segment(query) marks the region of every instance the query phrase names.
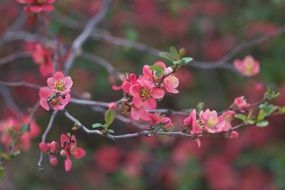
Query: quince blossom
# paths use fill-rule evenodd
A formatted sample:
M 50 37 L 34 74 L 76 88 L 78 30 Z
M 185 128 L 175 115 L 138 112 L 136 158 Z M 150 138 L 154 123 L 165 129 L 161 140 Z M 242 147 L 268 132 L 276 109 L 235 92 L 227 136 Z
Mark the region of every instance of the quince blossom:
M 157 106 L 156 99 L 158 99 L 163 98 L 163 97 L 165 93 L 163 89 L 157 87 L 156 88 L 154 84 L 150 83 L 146 80 L 143 78 L 139 78 L 141 79 L 138 79 L 136 84 L 132 85 L 130 88 L 130 93 L 133 97 L 133 102 L 136 108 L 137 107 L 138 108 L 143 106 L 144 108 L 149 109 L 155 109 Z
M 58 92 L 62 94 L 66 94 L 66 93 L 70 92 L 70 90 L 73 84 L 73 82 L 70 76 L 65 77 L 63 73 L 58 71 L 53 76 L 53 77 L 48 78 L 47 81 L 48 87 L 54 92 Z
M 36 121 L 31 121 L 28 126 L 28 130 L 27 131 L 23 131 L 22 126 L 29 122 L 29 117 L 25 116 L 22 119 L 18 120 L 14 119 L 16 118 L 11 117 L 6 120 L 4 120 L 0 121 L 0 142 L 5 148 L 9 149 L 9 147 L 14 146 L 16 150 L 20 150 L 27 151 L 31 146 L 31 140 L 36 137 L 40 134 L 40 130 L 39 126 L 34 122 Z M 14 142 L 19 142 L 15 144 L 14 143 Z
M 47 12 L 53 11 L 54 10 L 54 6 L 52 4 L 57 0 L 17 0 L 18 3 L 25 4 L 25 8 L 24 9 L 29 12 L 37 13 L 46 11 Z
M 208 109 L 204 111 L 202 111 L 199 113 L 201 121 L 205 128 L 207 132 L 212 133 L 218 133 L 223 131 L 226 123 L 224 118 L 221 116 L 219 117 L 217 112 L 215 111 L 211 111 Z
M 243 109 L 249 107 L 250 106 L 249 102 L 248 104 L 244 96 L 239 96 L 241 97 L 236 97 L 234 100 L 234 101 L 233 105 L 239 108 L 239 109 Z
M 71 156 L 72 154 L 74 158 L 79 159 L 80 159 L 84 157 L 86 153 L 84 149 L 77 147 L 77 141 L 75 135 L 70 136 L 70 134 L 64 135 L 66 134 L 62 134 L 61 137 L 61 149 L 62 147 L 61 155 L 66 157 L 65 164 L 65 171 L 68 172 L 71 170 L 72 166 Z
M 56 72 L 53 76 L 53 77 L 48 78 L 47 81 L 48 87 L 42 87 L 39 92 L 40 100 L 40 105 L 45 109 L 48 111 L 51 109 L 57 110 L 61 110 L 65 108 L 65 107 L 69 102 L 71 98 L 70 91 L 73 84 L 71 77 L 65 77 L 63 73 L 61 72 Z
M 68 93 L 64 95 L 62 95 L 58 93 L 53 92 L 50 88 L 46 87 L 42 87 L 39 92 L 40 100 L 40 104 L 45 110 L 49 111 L 50 109 L 59 110 L 63 110 L 65 107 L 69 102 L 71 98 L 70 94 Z
M 159 76 L 158 76 L 152 71 L 150 66 L 146 65 L 143 68 L 143 77 L 151 81 L 160 83 L 165 90 L 170 93 L 176 93 L 180 92 L 176 89 L 178 87 L 179 83 L 179 81 L 177 77 L 176 77 L 172 74 L 173 70 L 171 67 L 166 67 L 165 63 L 161 61 L 159 61 L 155 63 L 154 66 L 159 67 L 163 70 L 163 73 Z M 163 80 L 162 81 L 162 82 L 159 81 Z
M 235 69 L 241 73 L 243 75 L 249 77 L 254 76 L 258 74 L 260 70 L 260 66 L 259 62 L 252 57 L 253 56 L 247 55 L 243 60 L 237 59 L 234 61 L 234 65 Z
M 84 149 L 77 147 L 77 141 L 75 135 L 66 134 L 68 135 L 62 134 L 60 140 L 60 146 L 54 141 L 47 143 L 42 142 L 39 144 L 39 148 L 41 152 L 49 154 L 49 158 L 50 164 L 54 166 L 58 164 L 58 160 L 56 156 L 57 153 L 60 153 L 61 156 L 66 157 L 66 159 L 64 163 L 66 173 L 70 171 L 72 167 L 71 154 L 74 158 L 79 159 L 83 158 L 85 156 L 86 152 Z
M 39 70 L 41 74 L 45 77 L 52 75 L 54 72 L 54 68 L 52 60 L 52 51 L 48 48 L 44 47 L 44 45 L 40 43 L 36 42 L 38 43 L 27 43 L 26 47 L 27 51 L 31 54 L 33 59 L 35 63 L 39 65 Z

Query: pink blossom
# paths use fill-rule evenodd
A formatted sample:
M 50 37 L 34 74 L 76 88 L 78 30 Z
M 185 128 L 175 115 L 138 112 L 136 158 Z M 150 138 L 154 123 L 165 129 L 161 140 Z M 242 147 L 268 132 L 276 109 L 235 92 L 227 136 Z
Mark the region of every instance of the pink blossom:
M 201 134 L 203 132 L 203 128 L 199 123 L 197 120 L 197 113 L 196 109 L 193 109 L 187 118 L 184 119 L 184 126 L 185 126 L 190 128 L 191 126 L 191 134 Z
M 72 154 L 74 158 L 79 159 L 83 158 L 84 157 L 86 153 L 84 149 L 77 147 L 77 141 L 75 135 L 70 136 L 72 135 L 69 134 L 65 135 L 66 134 L 62 134 L 61 137 L 61 147 L 64 151 L 66 153 L 62 156 L 66 156 L 65 165 L 65 171 L 68 172 L 71 170 L 72 166 L 71 156 Z
M 225 123 L 226 123 L 223 117 L 218 117 L 218 113 L 215 111 L 211 111 L 208 109 L 204 112 L 205 111 L 201 111 L 199 115 L 202 123 L 207 131 L 207 132 L 212 133 L 218 133 L 223 131 L 224 129 Z
M 112 110 L 115 110 L 117 106 L 118 105 L 114 102 L 112 102 L 108 104 L 108 108 Z
M 229 134 L 229 138 L 238 138 L 239 137 L 239 133 L 236 131 L 231 131 L 230 136 Z
M 132 85 L 130 88 L 130 93 L 133 97 L 133 101 L 132 102 L 134 103 L 135 107 L 139 108 L 143 106 L 144 108 L 149 109 L 155 109 L 157 105 L 156 100 L 157 99 L 163 98 L 165 91 L 160 88 L 155 87 L 154 84 L 149 83 L 148 81 L 142 78 L 141 78 L 139 79 L 138 79 L 136 84 Z
M 70 76 L 65 77 L 63 73 L 59 71 L 55 72 L 57 73 L 54 73 L 53 77 L 48 78 L 47 81 L 48 87 L 54 92 L 58 92 L 62 94 L 66 94 L 66 93 L 70 92 L 71 88 L 73 84 L 73 82 Z
M 172 74 L 173 70 L 171 67 L 166 67 L 165 63 L 161 61 L 159 61 L 154 64 L 154 65 L 163 69 L 163 74 L 162 72 L 161 76 L 156 76 L 156 74 L 152 71 L 150 66 L 146 65 L 143 68 L 143 78 L 145 78 L 147 80 L 154 82 L 158 82 L 158 83 L 162 80 L 163 80 L 162 83 L 161 82 L 163 89 L 164 87 L 166 91 L 172 93 L 178 93 L 178 91 L 176 88 L 178 87 L 179 83 L 179 81 L 177 77 L 176 77 Z
M 131 116 L 134 120 L 138 120 L 141 119 L 145 121 L 149 121 L 150 119 L 150 118 L 147 112 L 144 108 L 145 107 L 140 107 L 138 108 L 134 106 L 132 106 L 131 109 Z
M 225 124 L 223 128 L 223 131 L 228 131 L 232 128 L 232 124 L 231 123 L 233 119 L 235 112 L 233 111 L 228 111 L 224 112 L 221 116 L 218 117 L 221 119 L 225 121 Z
M 54 73 L 54 68 L 52 60 L 52 54 L 51 50 L 45 47 L 44 46 L 43 44 L 39 43 L 28 43 L 27 46 L 27 51 L 30 52 L 35 63 L 39 65 L 39 68 L 40 72 L 44 77 L 49 76 Z
M 49 161 L 52 166 L 54 166 L 58 164 L 58 160 L 56 156 L 54 155 L 49 155 Z
M 127 76 L 123 78 L 123 81 L 121 86 L 112 85 L 114 86 L 112 86 L 113 90 L 120 90 L 122 89 L 124 93 L 129 93 L 130 89 L 131 86 L 136 83 L 137 79 L 136 75 L 134 74 L 128 74 Z
M 203 128 L 199 123 L 197 120 L 197 113 L 196 109 L 193 109 L 187 118 L 184 119 L 184 126 L 188 127 L 189 129 L 191 126 L 191 134 L 196 135 L 201 134 L 203 132 Z M 199 138 L 196 138 L 195 141 L 198 147 L 200 148 L 201 146 L 201 142 Z
M 28 126 L 28 130 L 23 132 L 22 127 L 27 124 L 30 119 L 26 116 L 25 115 L 22 119 L 18 120 L 12 117 L 8 118 L 7 120 L 1 121 L 0 122 L 0 142 L 5 146 L 3 147 L 8 148 L 12 146 L 16 150 L 21 150 L 26 151 L 30 149 L 31 145 L 31 141 L 32 139 L 37 137 L 40 133 L 40 129 L 36 122 L 32 120 L 29 124 Z M 13 142 L 18 142 L 14 144 Z
M 241 97 L 236 97 L 234 100 L 234 101 L 233 105 L 238 107 L 239 109 L 243 109 L 249 107 L 250 106 L 249 102 L 248 104 L 244 96 L 239 96 Z
M 237 59 L 234 61 L 234 65 L 235 69 L 241 73 L 243 75 L 249 77 L 254 76 L 258 74 L 260 70 L 260 66 L 259 62 L 252 57 L 253 56 L 247 55 L 243 60 Z
M 17 0 L 18 3 L 25 4 L 25 10 L 29 12 L 38 13 L 44 11 L 49 12 L 53 10 L 54 10 L 54 6 L 52 4 L 57 0 Z
M 150 119 L 150 124 L 152 125 L 156 125 L 163 124 L 165 128 L 166 127 L 173 127 L 173 125 L 170 117 L 167 117 L 160 114 L 156 114 L 150 113 L 148 115 Z
M 40 100 L 40 104 L 44 109 L 48 111 L 51 109 L 57 110 L 61 110 L 65 108 L 65 107 L 69 102 L 71 98 L 70 94 L 68 93 L 64 95 L 59 94 L 52 91 L 50 88 L 46 87 L 42 87 L 39 92 Z

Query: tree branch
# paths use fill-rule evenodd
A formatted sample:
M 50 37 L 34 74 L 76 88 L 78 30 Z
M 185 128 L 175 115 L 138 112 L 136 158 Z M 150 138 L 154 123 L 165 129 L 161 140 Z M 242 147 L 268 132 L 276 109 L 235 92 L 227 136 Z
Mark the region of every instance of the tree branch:
M 81 48 L 92 33 L 95 27 L 102 21 L 110 7 L 111 7 L 112 1 L 113 0 L 105 0 L 104 3 L 103 8 L 95 15 L 88 21 L 83 30 L 77 37 L 73 42 L 70 54 L 64 66 L 65 66 L 65 73 L 67 74 L 73 65 L 73 63 L 75 59 L 79 54 Z

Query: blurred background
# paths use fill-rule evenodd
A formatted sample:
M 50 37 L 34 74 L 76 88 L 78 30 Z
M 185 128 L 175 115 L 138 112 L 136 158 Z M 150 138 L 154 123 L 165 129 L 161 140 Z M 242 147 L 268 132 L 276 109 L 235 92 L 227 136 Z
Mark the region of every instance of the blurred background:
M 202 138 L 202 147 L 198 148 L 191 139 L 179 137 L 143 137 L 114 141 L 95 135 L 89 135 L 77 130 L 78 143 L 88 151 L 84 159 L 74 161 L 71 173 L 64 173 L 62 159 L 57 167 L 50 166 L 46 158 L 44 162 L 45 169 L 43 173 L 38 170 L 36 164 L 39 154 L 38 145 L 40 137 L 34 139 L 31 148 L 5 165 L 5 177 L 0 183 L 0 189 L 35 190 L 46 190 L 137 189 L 174 189 L 185 190 L 189 189 L 238 190 L 280 190 L 285 189 L 285 140 L 284 116 L 275 116 L 270 119 L 270 125 L 265 128 L 250 127 L 241 129 L 239 139 L 223 139 L 220 135 L 206 136 Z M 94 32 L 94 36 L 85 44 L 83 50 L 106 59 L 119 71 L 140 73 L 144 64 L 152 64 L 160 58 L 152 53 L 158 50 L 167 51 L 169 47 L 185 48 L 188 55 L 196 60 L 214 64 L 237 45 L 272 33 L 285 25 L 285 0 L 231 0 L 154 0 L 116 0 L 104 20 Z M 207 108 L 222 110 L 228 107 L 236 96 L 245 95 L 250 103 L 260 100 L 268 84 L 272 85 L 282 93 L 275 103 L 285 105 L 285 37 L 284 33 L 253 46 L 244 48 L 233 57 L 225 67 L 210 69 L 204 69 L 188 66 L 181 69 L 176 75 L 180 79 L 179 96 L 168 95 L 164 101 L 159 103 L 159 107 L 180 110 L 194 107 L 200 102 L 204 102 Z M 48 28 L 48 35 L 69 46 L 91 16 L 101 9 L 102 0 L 57 0 L 55 4 L 55 11 L 43 16 Z M 90 97 L 94 100 L 107 101 L 117 100 L 122 92 L 114 92 L 111 87 L 115 80 L 104 68 L 83 56 L 77 59 L 70 75 L 74 81 L 73 95 L 79 97 Z M 29 56 L 0 66 L 0 80 L 23 80 L 44 86 L 46 78 L 39 73 L 37 66 Z M 22 6 L 12 0 L 0 0 L 0 32 L 2 35 L 21 14 Z M 235 72 L 231 65 L 234 59 L 241 58 L 250 54 L 261 63 L 261 73 L 255 77 L 245 78 Z M 22 88 L 9 88 L 13 98 L 24 112 L 28 112 L 38 99 L 38 92 L 33 89 Z M 68 109 L 87 126 L 103 120 L 103 114 L 86 107 L 69 104 Z M 60 113 L 47 140 L 59 140 L 61 132 L 70 132 L 73 124 Z M 0 58 L 25 48 L 27 44 L 22 41 L 14 41 L 0 46 Z M 39 16 L 29 15 L 22 30 L 32 32 L 38 32 Z M 133 132 L 138 130 L 133 125 L 117 121 L 111 128 L 120 133 Z M 50 114 L 40 108 L 35 118 L 42 131 L 46 128 Z M 11 114 L 0 95 L 0 120 L 4 119 Z M 147 45 L 142 48 L 132 48 L 116 42 L 121 40 L 134 41 Z M 173 121 L 181 122 L 183 118 L 173 115 Z

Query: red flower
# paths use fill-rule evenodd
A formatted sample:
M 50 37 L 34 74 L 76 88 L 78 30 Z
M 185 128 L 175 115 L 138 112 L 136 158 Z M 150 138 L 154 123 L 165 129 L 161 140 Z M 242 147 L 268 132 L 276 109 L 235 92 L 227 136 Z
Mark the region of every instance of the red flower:
M 48 48 L 46 48 L 43 44 L 39 43 L 28 43 L 26 46 L 27 51 L 30 52 L 35 63 L 39 65 L 39 68 L 40 72 L 44 77 L 52 75 L 54 72 L 54 68 L 52 60 L 52 51 Z
M 66 157 L 65 164 L 65 171 L 68 172 L 71 170 L 72 166 L 71 156 L 72 154 L 74 158 L 79 159 L 83 158 L 84 157 L 86 153 L 84 149 L 77 147 L 77 143 L 75 135 L 70 136 L 70 134 L 64 135 L 66 134 L 62 134 L 61 137 L 61 149 L 62 147 L 61 155 Z
M 69 102 L 71 97 L 69 93 L 68 93 L 64 95 L 58 94 L 53 92 L 50 88 L 46 87 L 42 87 L 39 92 L 40 100 L 40 105 L 45 109 L 48 111 L 51 109 L 58 110 L 62 110 Z
M 44 11 L 49 12 L 53 10 L 54 10 L 54 6 L 52 4 L 56 1 L 54 0 L 17 0 L 18 3 L 25 4 L 25 5 L 24 9 L 28 12 L 38 13 Z
M 62 94 L 66 94 L 66 93 L 70 92 L 70 90 L 73 84 L 73 82 L 70 76 L 65 77 L 63 73 L 58 71 L 53 76 L 53 77 L 48 78 L 47 81 L 48 87 L 54 92 L 58 92 Z

